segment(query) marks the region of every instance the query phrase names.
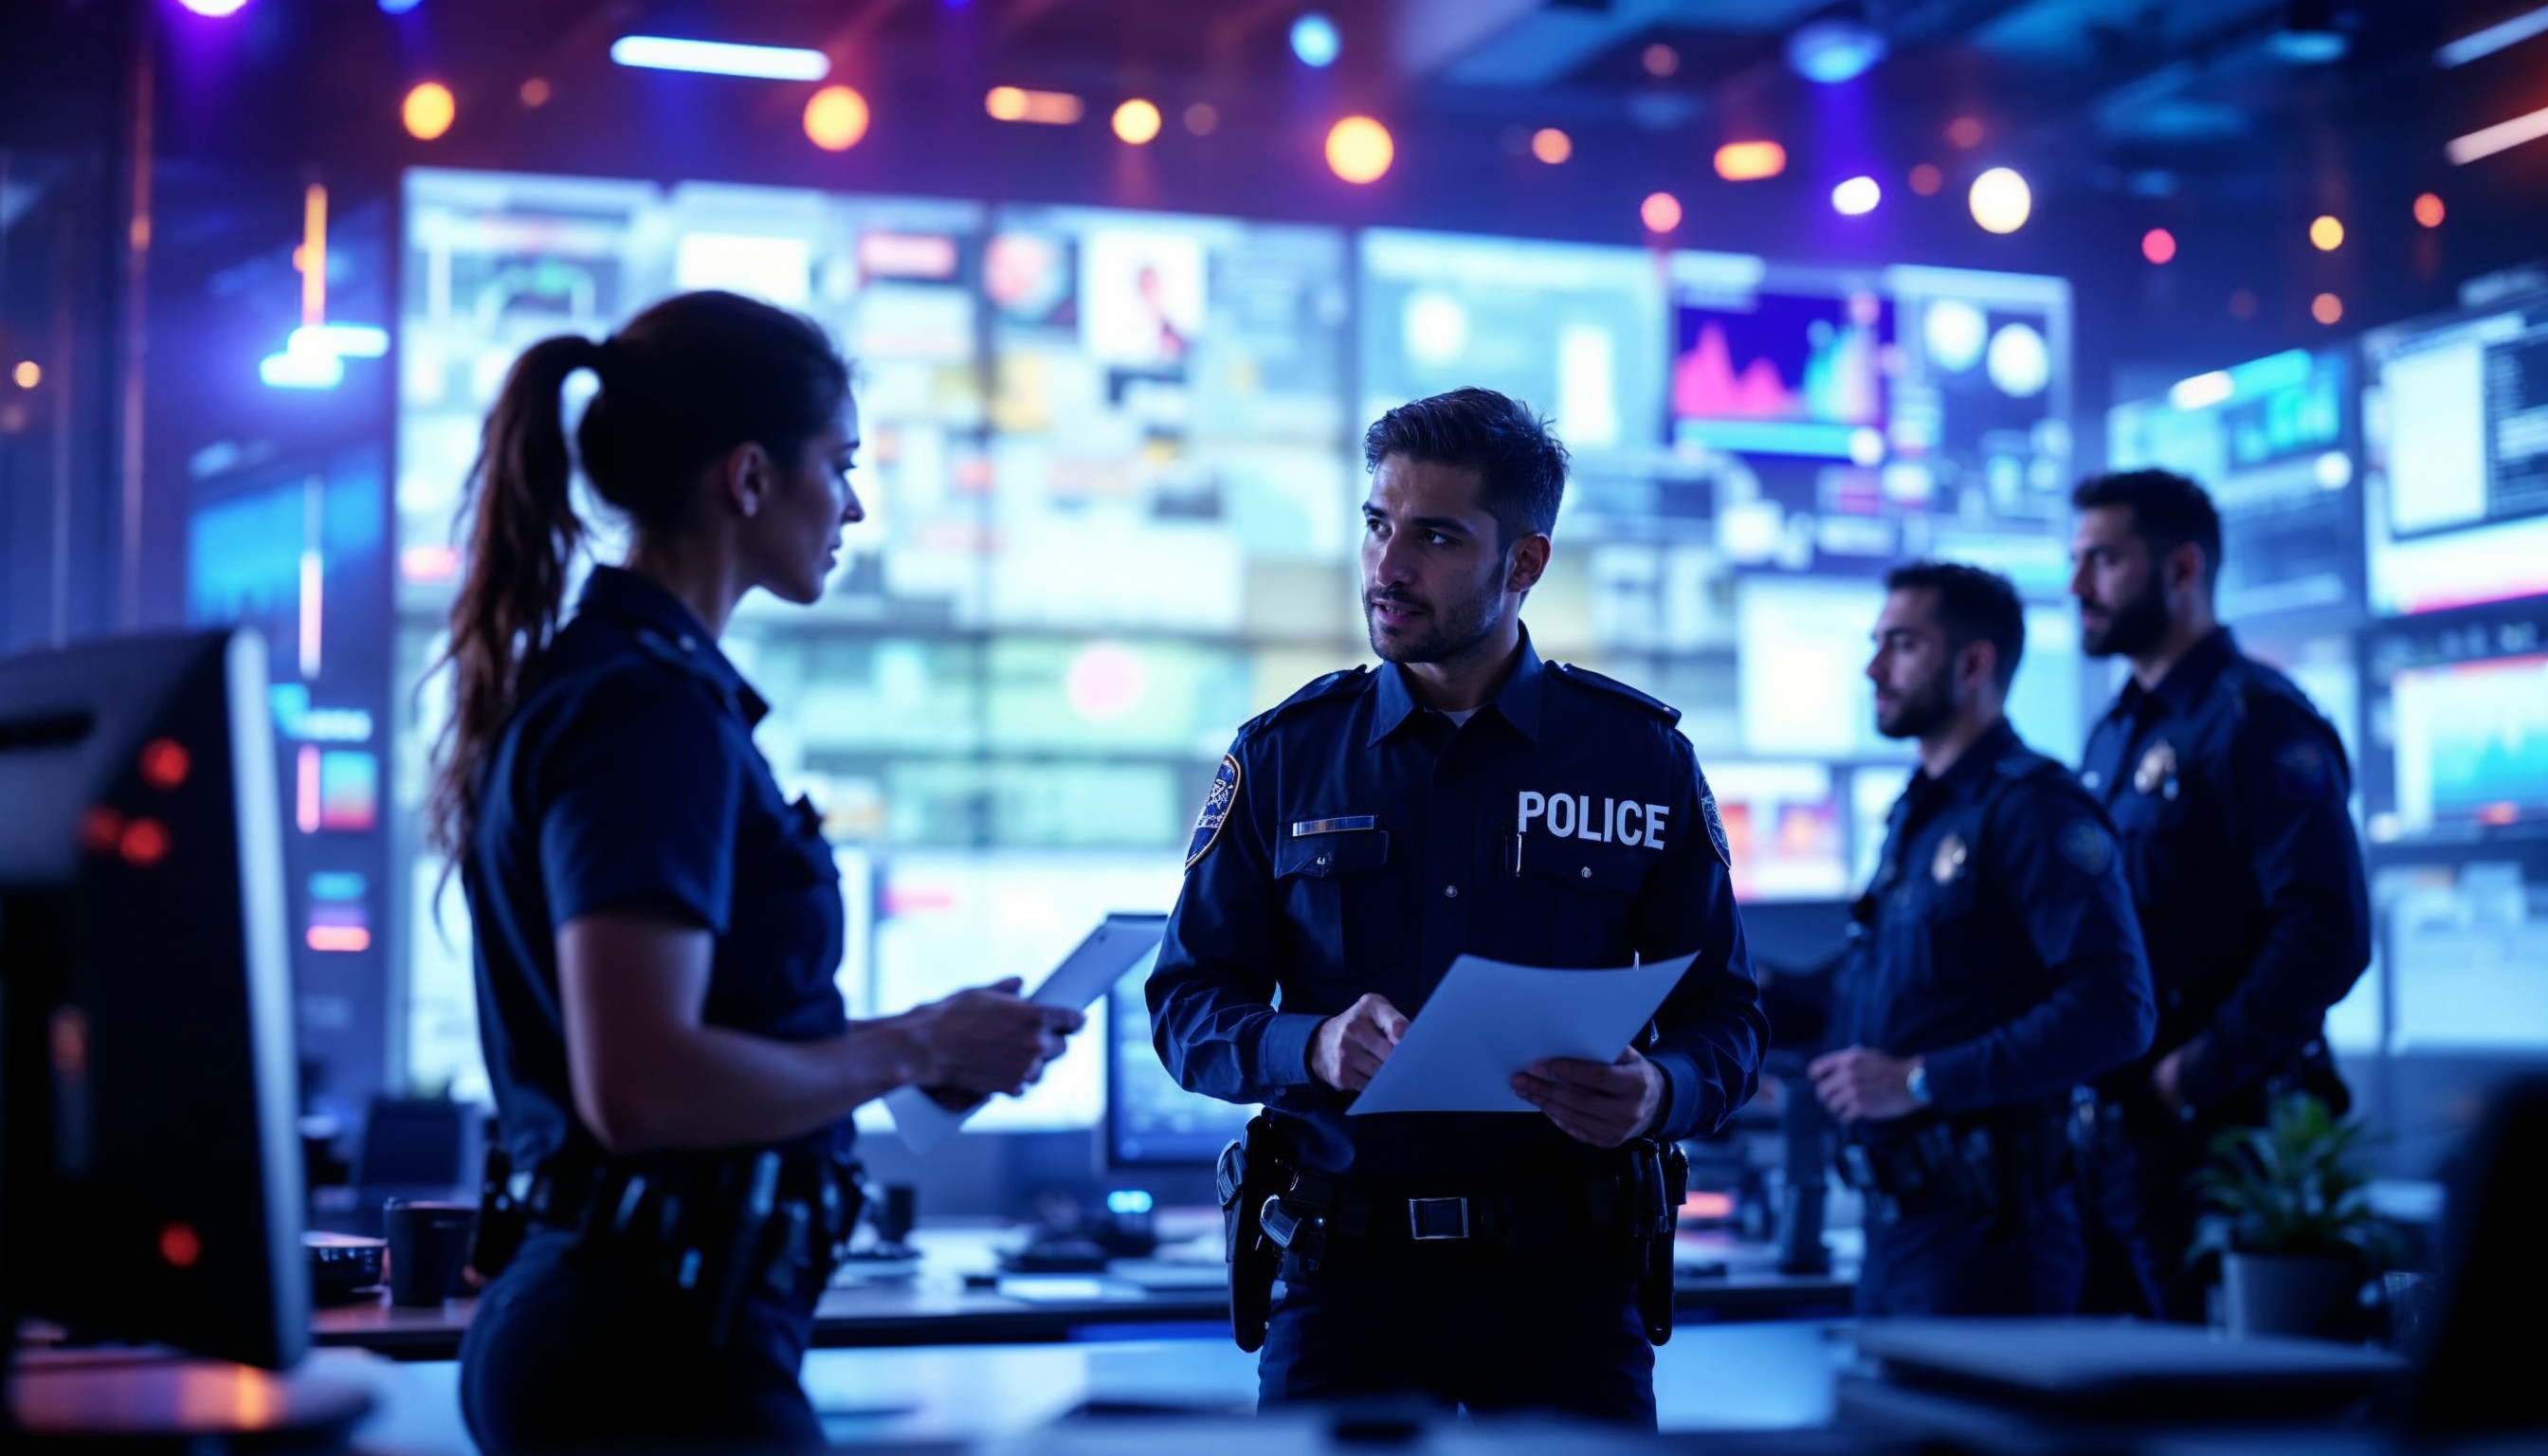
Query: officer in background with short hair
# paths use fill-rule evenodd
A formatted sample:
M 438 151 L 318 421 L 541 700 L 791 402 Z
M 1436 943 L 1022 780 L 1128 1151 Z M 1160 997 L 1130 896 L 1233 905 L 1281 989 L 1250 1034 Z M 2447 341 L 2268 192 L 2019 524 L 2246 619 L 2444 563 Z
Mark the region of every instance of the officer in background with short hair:
M 2222 554 L 2221 519 L 2205 491 L 2181 475 L 2151 469 L 2093 478 L 2075 489 L 2074 580 L 2086 652 L 2126 658 L 2132 674 L 2088 741 L 2080 780 L 2107 807 L 2121 842 L 2159 999 L 2158 1033 L 2148 1054 L 2099 1080 L 2095 1104 L 2081 1106 L 2083 1140 L 2089 1144 L 2091 1311 L 2204 1320 L 2204 1282 L 2187 1262 L 2200 1209 L 2192 1178 L 2221 1129 L 2264 1124 L 2272 1097 L 2295 1090 L 2319 1095 L 2340 1114 L 2350 1103 L 2324 1041 L 2324 1014 L 2349 992 L 2370 958 L 2370 915 L 2362 856 L 2348 808 L 2351 774 L 2339 736 L 2285 675 L 2243 655 L 2213 609 Z
M 2026 748 L 2004 717 L 2004 701 L 2024 647 L 2023 607 L 2006 579 L 1969 566 L 1920 562 L 1890 573 L 1869 667 L 1881 734 L 1918 740 L 1920 766 L 1890 813 L 1880 868 L 1858 904 L 1859 944 L 1837 987 L 1842 1035 L 1855 1044 L 1809 1065 L 1818 1098 L 1853 1132 L 1847 1170 L 1870 1208 L 1857 1305 L 1864 1316 L 2066 1315 L 2078 1297 L 2083 1262 L 2066 1129 L 2072 1089 L 2144 1050 L 2154 1022 L 2149 977 L 2126 883 L 2103 815 L 2060 765 Z
M 1229 1101 L 1265 1104 L 1236 1174 L 1224 1164 L 1240 1343 L 1262 1338 L 1261 1405 L 1412 1392 L 1477 1410 L 1547 1408 L 1653 1427 L 1652 1339 L 1669 1333 L 1672 1143 L 1714 1131 L 1752 1095 L 1767 1036 L 1734 904 L 1722 827 L 1676 711 L 1618 682 L 1537 657 L 1517 613 L 1546 567 L 1566 471 L 1565 451 L 1525 406 L 1488 390 L 1465 389 L 1392 410 L 1367 431 L 1362 584 L 1370 640 L 1384 666 L 1328 675 L 1242 727 L 1215 781 L 1146 993 L 1159 1055 L 1183 1087 Z M 1600 968 L 1696 954 L 1645 1038 L 1610 1061 L 1543 1061 L 1514 1077 L 1514 1090 L 1540 1113 L 1347 1115 L 1456 957 L 1466 952 L 1539 966 Z M 1267 1325 L 1249 1328 L 1277 1267 L 1284 1290 Z

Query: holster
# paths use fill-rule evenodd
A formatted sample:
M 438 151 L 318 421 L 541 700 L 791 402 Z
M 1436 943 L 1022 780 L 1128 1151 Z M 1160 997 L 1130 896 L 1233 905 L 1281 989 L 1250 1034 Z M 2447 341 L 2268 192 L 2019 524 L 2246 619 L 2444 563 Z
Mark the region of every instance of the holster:
M 1674 1306 L 1674 1248 L 1680 1211 L 1687 1195 L 1688 1159 L 1679 1145 L 1646 1138 L 1631 1143 L 1623 1192 L 1630 1201 L 1630 1250 L 1636 1279 L 1636 1305 L 1649 1342 L 1659 1346 L 1668 1342 L 1672 1332 Z
M 1226 1145 L 1216 1167 L 1216 1193 L 1224 1215 L 1226 1258 L 1228 1268 L 1230 1316 L 1234 1340 L 1242 1351 L 1254 1352 L 1264 1344 L 1271 1316 L 1272 1288 L 1276 1281 L 1282 1250 L 1267 1238 L 1262 1220 L 1264 1209 L 1281 1188 L 1280 1160 L 1271 1115 L 1260 1112 L 1246 1127 L 1242 1138 Z

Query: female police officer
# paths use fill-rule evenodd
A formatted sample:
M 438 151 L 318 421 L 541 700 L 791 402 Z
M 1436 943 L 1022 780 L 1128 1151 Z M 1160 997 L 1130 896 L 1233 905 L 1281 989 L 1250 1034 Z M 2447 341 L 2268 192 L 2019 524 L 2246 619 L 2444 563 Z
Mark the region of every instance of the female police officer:
M 1019 1000 L 1010 981 L 877 1022 L 849 1023 L 833 980 L 845 934 L 837 871 L 809 804 L 784 799 L 750 734 L 767 707 L 716 647 L 736 602 L 755 588 L 802 604 L 819 597 L 844 524 L 863 518 L 846 477 L 859 438 L 846 366 L 810 321 L 728 293 L 692 293 L 656 305 L 607 341 L 552 337 L 523 352 L 490 416 L 473 485 L 468 571 L 451 615 L 452 717 L 436 766 L 431 824 L 458 863 L 476 923 L 480 1019 L 503 1136 L 515 1167 L 532 1170 L 527 1240 L 485 1298 L 464 1342 L 462 1401 L 474 1436 L 490 1451 L 597 1441 L 811 1444 L 821 1433 L 796 1378 L 817 1296 L 857 1206 L 846 1160 L 855 1106 L 910 1082 L 959 1097 L 1022 1089 L 1080 1019 Z M 587 477 L 634 530 L 624 568 L 595 568 L 572 621 L 560 624 L 565 580 L 587 529 L 572 500 L 560 390 L 582 368 L 600 380 L 576 433 Z

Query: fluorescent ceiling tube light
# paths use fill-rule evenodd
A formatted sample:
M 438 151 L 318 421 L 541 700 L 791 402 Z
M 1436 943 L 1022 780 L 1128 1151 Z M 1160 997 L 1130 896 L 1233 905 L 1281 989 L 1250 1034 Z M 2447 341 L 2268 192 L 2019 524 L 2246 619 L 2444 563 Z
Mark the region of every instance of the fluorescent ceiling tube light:
M 2449 140 L 2445 148 L 2448 159 L 2455 164 L 2465 164 L 2548 135 L 2548 108 L 2544 108 Z
M 2445 45 L 2435 51 L 2436 63 L 2445 68 L 2460 66 L 2548 31 L 2548 6 L 2543 6 Z
M 830 71 L 830 59 L 821 51 L 803 48 L 740 45 L 672 38 L 633 35 L 620 38 L 611 46 L 610 57 L 621 65 L 777 80 L 808 81 L 823 79 Z

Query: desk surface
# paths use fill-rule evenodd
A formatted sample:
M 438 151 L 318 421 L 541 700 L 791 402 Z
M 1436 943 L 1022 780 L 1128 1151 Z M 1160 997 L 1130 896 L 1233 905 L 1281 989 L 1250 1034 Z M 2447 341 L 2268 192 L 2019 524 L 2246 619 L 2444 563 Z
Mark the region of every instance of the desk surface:
M 1194 1287 L 1153 1290 L 1115 1276 L 1009 1276 L 988 1287 L 966 1279 L 996 1272 L 999 1249 L 1021 1236 L 1013 1228 L 950 1228 L 920 1230 L 911 1240 L 922 1252 L 917 1269 L 881 1279 L 853 1264 L 822 1297 L 813 1343 L 824 1348 L 1048 1341 L 1093 1326 L 1219 1322 L 1228 1320 L 1227 1294 L 1217 1280 Z M 1675 1307 L 1686 1317 L 1756 1319 L 1833 1312 L 1849 1304 L 1854 1286 L 1854 1260 L 1844 1258 L 1829 1276 L 1789 1276 L 1775 1271 L 1774 1250 L 1718 1234 L 1692 1233 L 1681 1238 L 1681 1263 L 1722 1263 L 1723 1275 L 1685 1275 L 1678 1282 Z M 404 1359 L 452 1359 L 476 1305 L 474 1300 L 452 1300 L 438 1307 L 393 1307 L 383 1298 L 374 1302 L 319 1310 L 314 1323 L 318 1345 L 363 1347 Z M 1218 1249 L 1164 1247 L 1169 1265 L 1218 1275 Z

